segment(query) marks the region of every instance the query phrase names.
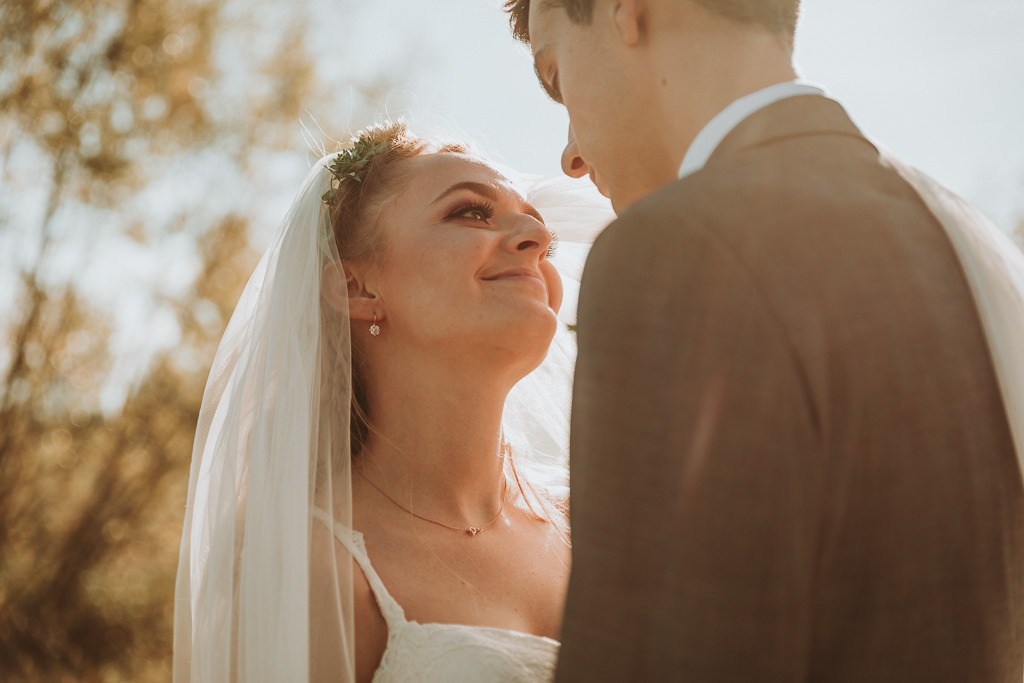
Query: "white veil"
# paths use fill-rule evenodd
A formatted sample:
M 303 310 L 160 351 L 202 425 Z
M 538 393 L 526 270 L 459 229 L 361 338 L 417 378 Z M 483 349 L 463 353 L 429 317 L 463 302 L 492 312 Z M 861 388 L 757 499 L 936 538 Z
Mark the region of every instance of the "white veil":
M 351 671 L 353 648 L 350 601 L 341 599 L 351 593 L 350 562 L 336 562 L 330 533 L 315 533 L 311 518 L 313 504 L 331 513 L 335 522 L 350 525 L 349 459 L 350 342 L 348 320 L 322 301 L 320 294 L 321 270 L 340 262 L 321 195 L 328 189 L 331 177 L 321 161 L 309 174 L 275 238 L 246 285 L 219 346 L 205 390 L 195 439 L 176 588 L 174 681 L 254 681 L 311 680 L 310 662 Z M 310 646 L 327 638 L 336 646 L 319 652 Z
M 327 209 L 320 197 L 331 187 L 330 155 L 315 163 L 274 239 L 246 285 L 217 350 L 203 398 L 194 446 L 175 594 L 174 683 L 351 681 L 354 677 L 354 642 L 350 559 L 335 543 L 331 532 L 336 524 L 351 528 L 350 449 L 351 354 L 349 320 L 321 297 L 320 284 L 323 269 L 341 267 Z M 503 426 L 520 470 L 532 484 L 555 491 L 567 485 L 568 421 L 575 339 L 563 323 L 546 361 L 515 387 L 507 402 Z M 529 196 L 554 231 L 563 233 L 557 264 L 564 268 L 566 294 L 562 320 L 574 323 L 576 292 L 587 248 L 598 231 L 613 217 L 608 205 L 586 182 L 566 180 L 536 184 Z

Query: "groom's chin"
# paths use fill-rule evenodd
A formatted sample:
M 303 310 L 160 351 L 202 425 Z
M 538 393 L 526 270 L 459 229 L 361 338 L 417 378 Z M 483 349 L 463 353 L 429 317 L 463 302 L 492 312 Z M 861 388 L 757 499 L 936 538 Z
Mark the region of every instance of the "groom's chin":
M 610 199 L 614 211 L 617 216 L 621 215 L 636 203 L 665 186 L 679 179 L 676 175 L 661 174 L 657 176 L 649 176 L 644 179 L 645 182 L 634 182 L 609 184 L 605 182 L 599 184 L 595 183 L 602 194 Z
M 631 178 L 625 174 L 618 174 L 615 179 L 609 179 L 607 175 L 598 173 L 593 166 L 588 165 L 586 171 L 587 176 L 599 193 L 610 200 L 615 214 L 619 215 L 640 199 L 657 189 L 657 187 L 645 188 L 643 182 L 635 182 L 636 178 Z M 582 175 L 568 174 L 574 177 L 581 177 Z
M 592 168 L 588 173 L 589 179 L 601 195 L 611 200 L 614 209 L 615 208 L 615 198 L 612 191 L 608 186 L 607 182 L 605 182 L 603 178 L 599 178 L 595 171 Z M 619 213 L 618 209 L 615 209 L 616 214 Z
M 642 199 L 653 190 L 646 192 L 640 189 L 632 188 L 632 191 L 622 190 L 618 191 L 614 190 L 608 191 L 603 190 L 599 187 L 599 191 L 611 200 L 612 208 L 616 216 L 620 216 L 634 204 Z

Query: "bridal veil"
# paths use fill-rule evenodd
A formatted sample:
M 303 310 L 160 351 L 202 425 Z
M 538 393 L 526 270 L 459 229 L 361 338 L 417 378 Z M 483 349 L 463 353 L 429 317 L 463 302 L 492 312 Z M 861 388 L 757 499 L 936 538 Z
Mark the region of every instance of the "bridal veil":
M 311 643 L 336 639 L 336 648 L 318 648 L 316 665 L 351 671 L 353 656 L 351 601 L 351 565 L 335 555 L 331 534 L 313 528 L 311 510 L 316 506 L 331 516 L 333 523 L 351 525 L 348 449 L 351 351 L 348 320 L 320 298 L 321 271 L 341 264 L 321 195 L 329 188 L 331 175 L 321 164 L 309 174 L 275 238 L 246 285 L 217 350 L 204 394 L 194 446 L 176 589 L 174 659 L 175 681 L 310 681 Z
M 325 270 L 342 268 L 322 194 L 331 187 L 330 155 L 315 164 L 243 292 L 216 353 L 203 398 L 194 445 L 175 595 L 174 674 L 175 683 L 350 681 L 355 677 L 351 558 L 335 544 L 332 531 L 338 525 L 351 528 L 350 449 L 351 351 L 349 319 L 321 298 L 321 278 Z M 514 388 L 507 403 L 503 427 L 519 469 L 536 484 L 554 490 L 567 486 L 568 415 L 575 342 L 565 323 L 575 316 L 575 293 L 589 241 L 612 216 L 607 204 L 582 181 L 538 183 L 534 200 L 554 230 L 563 231 L 560 264 L 569 302 L 547 360 Z

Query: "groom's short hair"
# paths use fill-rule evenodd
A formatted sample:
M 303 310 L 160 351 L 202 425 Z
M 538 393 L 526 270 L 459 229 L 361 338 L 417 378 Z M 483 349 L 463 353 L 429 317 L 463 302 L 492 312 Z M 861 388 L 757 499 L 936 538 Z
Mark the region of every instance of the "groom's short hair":
M 792 44 L 795 33 L 800 0 L 692 0 L 717 14 L 739 22 L 760 24 L 775 33 L 783 35 Z M 531 0 L 505 0 L 504 8 L 508 13 L 514 37 L 524 43 L 530 44 L 529 27 L 528 23 Z M 548 6 L 563 8 L 574 23 L 588 25 L 592 17 L 595 0 L 532 0 L 544 3 Z

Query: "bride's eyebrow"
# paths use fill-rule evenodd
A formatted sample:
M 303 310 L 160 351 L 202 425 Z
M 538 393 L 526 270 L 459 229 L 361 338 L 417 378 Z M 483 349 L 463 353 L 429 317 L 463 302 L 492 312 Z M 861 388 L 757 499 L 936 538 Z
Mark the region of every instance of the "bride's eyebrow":
M 546 225 L 546 224 L 542 216 L 537 209 L 530 204 L 524 200 L 522 203 L 523 214 L 524 213 L 533 217 L 541 223 Z
M 461 181 L 450 186 L 442 192 L 431 202 L 431 206 L 441 201 L 452 193 L 462 190 L 468 190 L 480 195 L 494 203 L 498 203 L 505 193 L 491 185 L 474 181 Z M 511 193 L 516 203 L 520 204 L 522 212 L 535 218 L 544 224 L 543 218 L 537 209 L 516 193 Z
M 453 184 L 437 196 L 431 203 L 431 205 L 436 204 L 452 193 L 462 190 L 470 190 L 484 197 L 493 202 L 498 202 L 501 198 L 498 190 L 493 186 L 483 183 L 472 181 L 464 181 Z

